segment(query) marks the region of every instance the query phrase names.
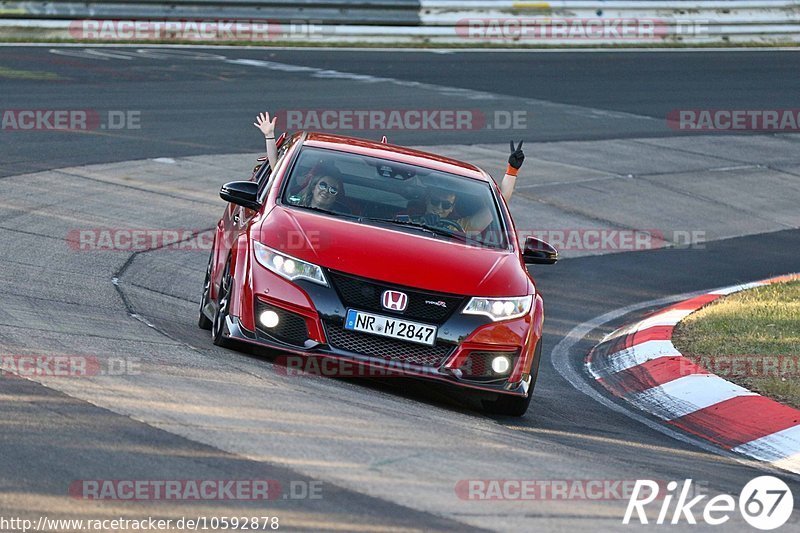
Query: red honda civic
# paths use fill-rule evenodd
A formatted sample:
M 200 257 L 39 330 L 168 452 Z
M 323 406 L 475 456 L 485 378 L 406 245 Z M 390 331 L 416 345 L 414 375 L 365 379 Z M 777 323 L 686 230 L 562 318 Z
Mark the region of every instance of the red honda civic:
M 556 263 L 558 252 L 546 243 L 531 237 L 520 247 L 507 205 L 492 177 L 474 165 L 412 149 L 361 139 L 321 133 L 300 132 L 278 141 L 278 158 L 274 170 L 266 163 L 257 168 L 250 180 L 225 183 L 219 195 L 229 203 L 217 226 L 201 301 L 199 327 L 211 330 L 214 344 L 229 347 L 245 342 L 307 357 L 351 363 L 361 368 L 388 369 L 392 374 L 439 381 L 474 390 L 489 413 L 520 416 L 527 411 L 538 373 L 543 323 L 543 302 L 525 265 Z

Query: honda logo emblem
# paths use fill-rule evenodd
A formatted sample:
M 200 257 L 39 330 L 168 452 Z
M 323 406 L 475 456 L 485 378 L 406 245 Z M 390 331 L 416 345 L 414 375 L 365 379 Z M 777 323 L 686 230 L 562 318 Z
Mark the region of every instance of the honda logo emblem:
M 398 291 L 387 290 L 383 292 L 382 299 L 382 304 L 385 309 L 396 311 L 403 311 L 407 308 L 408 298 L 406 294 Z

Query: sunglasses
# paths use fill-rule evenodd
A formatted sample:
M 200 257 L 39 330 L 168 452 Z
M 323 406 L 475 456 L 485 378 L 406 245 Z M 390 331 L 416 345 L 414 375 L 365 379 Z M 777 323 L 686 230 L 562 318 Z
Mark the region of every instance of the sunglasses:
M 318 188 L 322 191 L 324 191 L 331 195 L 336 195 L 338 192 L 338 188 L 335 186 L 330 185 L 325 181 L 320 181 L 318 184 Z
M 445 210 L 451 209 L 453 207 L 454 203 L 450 201 L 440 199 L 436 199 L 430 198 L 429 202 L 432 206 L 437 207 L 437 206 Z

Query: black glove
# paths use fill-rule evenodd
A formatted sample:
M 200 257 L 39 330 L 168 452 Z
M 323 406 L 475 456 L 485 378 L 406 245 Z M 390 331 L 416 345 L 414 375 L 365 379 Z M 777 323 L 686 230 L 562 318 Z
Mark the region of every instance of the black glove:
M 427 213 L 422 216 L 422 221 L 425 225 L 432 226 L 438 226 L 440 221 L 440 215 L 433 213 Z
M 515 149 L 513 139 L 510 144 L 511 153 L 508 160 L 509 165 L 515 169 L 519 169 L 522 165 L 525 157 L 522 149 L 523 141 L 520 141 L 519 145 Z

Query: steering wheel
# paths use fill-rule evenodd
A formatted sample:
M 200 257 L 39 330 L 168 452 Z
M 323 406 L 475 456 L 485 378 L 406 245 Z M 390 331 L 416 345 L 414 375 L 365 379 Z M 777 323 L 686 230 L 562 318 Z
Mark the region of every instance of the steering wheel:
M 460 233 L 464 233 L 464 229 L 462 227 L 458 222 L 448 219 L 444 218 L 440 218 L 438 224 L 444 228 L 442 229 L 451 229 L 456 232 Z
M 455 221 L 445 218 L 438 218 L 436 223 L 431 225 L 441 228 L 454 231 L 460 233 L 465 233 L 465 231 L 459 223 Z M 417 223 L 425 223 L 425 216 L 413 216 L 412 220 Z

